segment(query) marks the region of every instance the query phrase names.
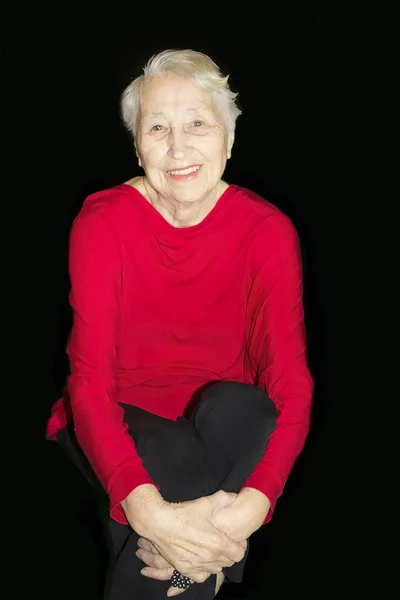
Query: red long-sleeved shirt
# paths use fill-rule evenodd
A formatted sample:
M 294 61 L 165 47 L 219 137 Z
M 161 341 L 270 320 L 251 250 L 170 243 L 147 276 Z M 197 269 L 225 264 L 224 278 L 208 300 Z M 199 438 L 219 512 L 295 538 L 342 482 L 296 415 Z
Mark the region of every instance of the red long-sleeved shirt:
M 212 380 L 233 380 L 256 384 L 265 390 L 278 407 L 278 423 L 262 459 L 243 487 L 257 488 L 268 497 L 271 503 L 268 521 L 296 459 L 303 447 L 309 428 L 313 383 L 306 361 L 303 314 L 301 260 L 297 235 L 289 219 L 275 207 L 248 190 L 232 185 L 226 190 L 213 209 L 201 223 L 187 228 L 174 228 L 134 187 L 124 184 L 88 197 L 72 226 L 69 261 L 73 326 L 68 346 L 71 370 L 68 380 L 68 394 L 55 405 L 46 433 L 51 440 L 65 423 L 70 403 L 78 442 L 110 497 L 112 519 L 127 523 L 120 503 L 137 485 L 153 482 L 143 466 L 124 422 L 124 412 L 118 402 L 132 404 L 171 419 L 181 416 L 195 389 Z

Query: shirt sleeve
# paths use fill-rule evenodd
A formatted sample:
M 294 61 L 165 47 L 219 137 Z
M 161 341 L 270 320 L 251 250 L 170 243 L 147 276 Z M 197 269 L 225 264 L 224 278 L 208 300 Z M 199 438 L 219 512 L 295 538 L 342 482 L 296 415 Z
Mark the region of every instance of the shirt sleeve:
M 313 390 L 313 380 L 308 367 L 306 356 L 306 342 L 302 293 L 302 267 L 300 249 L 297 233 L 289 220 L 285 218 L 269 241 L 268 253 L 263 249 L 262 254 L 265 258 L 254 280 L 250 296 L 249 353 L 255 375 L 256 384 L 265 390 L 276 406 L 278 415 L 277 426 L 270 439 L 263 457 L 252 474 L 248 478 L 243 487 L 251 487 L 257 489 L 266 495 L 270 501 L 271 507 L 265 522 L 271 519 L 277 500 L 281 494 L 294 464 L 304 445 L 310 426 L 310 418 Z
M 71 232 L 69 250 L 69 266 L 71 285 L 70 303 L 73 311 L 73 325 L 68 345 L 68 354 L 70 361 L 70 376 L 67 380 L 76 437 L 91 466 L 110 497 L 110 516 L 121 524 L 127 522 L 120 504 L 138 485 L 149 483 L 154 484 L 143 466 L 124 422 L 124 412 L 117 402 L 114 372 L 117 351 L 118 303 L 121 280 L 121 264 L 119 247 L 109 224 L 101 214 L 93 210 L 80 213 L 74 223 Z

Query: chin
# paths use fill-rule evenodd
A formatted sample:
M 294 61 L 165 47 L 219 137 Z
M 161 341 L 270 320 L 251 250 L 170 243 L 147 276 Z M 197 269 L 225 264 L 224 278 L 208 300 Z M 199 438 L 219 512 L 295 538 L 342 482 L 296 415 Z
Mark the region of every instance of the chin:
M 170 190 L 173 196 L 177 201 L 187 203 L 192 203 L 198 201 L 204 194 L 204 190 L 194 185 L 191 189 L 184 190 L 183 191 L 181 187 L 177 188 L 173 188 Z

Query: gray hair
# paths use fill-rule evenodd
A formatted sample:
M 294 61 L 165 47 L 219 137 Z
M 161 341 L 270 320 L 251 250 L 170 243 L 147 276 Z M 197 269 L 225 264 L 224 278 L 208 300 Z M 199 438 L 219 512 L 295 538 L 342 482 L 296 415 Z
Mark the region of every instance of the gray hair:
M 232 91 L 228 84 L 229 75 L 223 76 L 218 66 L 206 54 L 188 49 L 190 50 L 166 50 L 156 55 L 152 56 L 143 69 L 143 74 L 132 81 L 124 91 L 121 100 L 121 108 L 122 118 L 125 125 L 135 139 L 140 116 L 140 106 L 141 94 L 144 84 L 154 77 L 164 73 L 172 72 L 190 80 L 202 90 L 211 93 L 215 99 L 222 113 L 228 133 L 234 133 L 236 121 L 241 112 L 236 103 L 237 94 Z

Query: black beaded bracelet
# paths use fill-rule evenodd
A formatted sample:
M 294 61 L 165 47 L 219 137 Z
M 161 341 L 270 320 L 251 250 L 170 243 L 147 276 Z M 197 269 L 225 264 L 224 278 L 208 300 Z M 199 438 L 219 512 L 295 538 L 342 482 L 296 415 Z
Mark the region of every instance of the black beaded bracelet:
M 170 582 L 173 587 L 181 589 L 188 589 L 192 584 L 191 580 L 187 577 L 182 575 L 176 570 L 174 570 Z

